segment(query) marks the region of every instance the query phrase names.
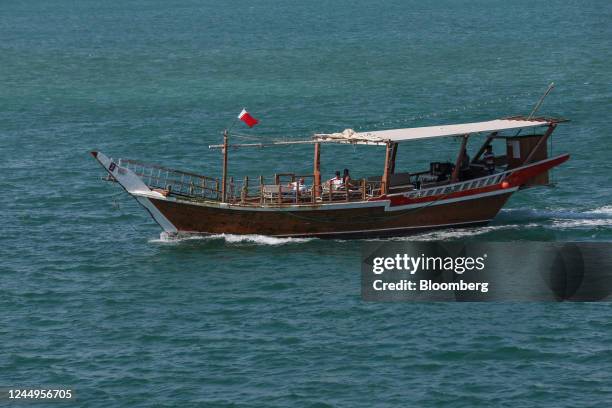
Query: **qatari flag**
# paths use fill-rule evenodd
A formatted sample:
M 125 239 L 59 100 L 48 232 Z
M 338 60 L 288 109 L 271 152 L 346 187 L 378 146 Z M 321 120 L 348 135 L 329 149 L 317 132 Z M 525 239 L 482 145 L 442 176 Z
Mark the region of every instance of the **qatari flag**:
M 259 123 L 257 119 L 256 119 L 252 116 L 244 109 L 243 108 L 241 112 L 237 118 L 244 122 L 247 126 L 252 127 Z

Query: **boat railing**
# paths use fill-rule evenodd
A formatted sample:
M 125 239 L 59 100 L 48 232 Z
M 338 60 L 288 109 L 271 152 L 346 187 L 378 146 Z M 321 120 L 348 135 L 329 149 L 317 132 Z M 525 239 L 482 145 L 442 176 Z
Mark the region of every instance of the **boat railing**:
M 442 195 L 446 195 L 457 192 L 470 190 L 472 189 L 485 187 L 500 183 L 508 175 L 508 171 L 487 176 L 468 180 L 456 183 L 440 185 L 419 189 L 405 193 L 401 193 L 406 197 L 411 199 Z
M 239 180 L 232 177 L 228 177 L 226 200 L 230 204 L 250 206 L 267 206 L 326 203 L 335 202 L 364 201 L 381 195 L 381 181 L 365 179 L 353 180 L 351 185 L 337 187 L 326 181 L 315 188 L 314 174 L 277 173 L 272 176 L 252 178 L 246 177 Z M 165 195 L 173 195 L 187 198 L 222 201 L 221 181 L 217 178 L 210 177 L 173 169 L 129 159 L 119 159 L 119 166 L 130 169 L 150 188 L 161 192 Z M 512 172 L 504 172 L 460 182 L 413 189 L 407 192 L 396 193 L 411 199 L 423 198 L 433 196 L 442 196 L 462 191 L 485 187 L 499 183 Z
M 291 173 L 278 173 L 272 176 L 252 178 L 244 177 L 241 181 L 229 176 L 227 187 L 226 201 L 232 204 L 251 206 L 325 203 L 343 201 L 364 201 L 381 195 L 381 182 L 363 179 L 353 181 L 352 185 L 337 187 L 328 182 L 324 182 L 315 189 L 313 174 L 302 175 Z M 119 166 L 128 168 L 144 181 L 151 189 L 160 191 L 166 195 L 182 196 L 188 198 L 221 201 L 222 197 L 221 183 L 219 179 L 173 169 L 129 159 L 119 159 Z M 399 193 L 410 199 L 423 198 L 433 196 L 442 196 L 454 193 L 493 185 L 501 182 L 509 173 L 505 172 L 455 183 L 417 189 L 407 192 Z
M 329 182 L 324 182 L 315 187 L 315 174 L 278 173 L 271 176 L 245 177 L 241 179 L 228 176 L 225 201 L 231 204 L 250 206 L 269 206 L 302 204 L 306 205 L 311 204 L 344 201 L 362 201 L 381 195 L 381 181 L 372 181 L 364 179 L 354 180 L 350 186 L 335 187 Z M 132 171 L 151 189 L 167 196 L 178 196 L 189 199 L 202 200 L 222 201 L 222 183 L 220 179 L 146 163 L 130 159 L 119 159 L 118 165 Z
M 364 180 L 357 180 L 350 186 L 336 187 L 327 182 L 315 187 L 313 174 L 302 175 L 291 173 L 278 173 L 272 176 L 253 178 L 245 177 L 240 180 L 230 177 L 228 183 L 228 190 L 227 201 L 232 204 L 264 206 L 294 204 L 311 204 L 342 201 L 362 201 L 380 195 L 380 182 L 373 182 Z
M 160 191 L 166 195 L 170 194 L 175 195 L 193 198 L 221 200 L 221 191 L 219 179 L 173 169 L 129 159 L 119 159 L 119 166 L 127 168 L 136 174 L 149 188 Z

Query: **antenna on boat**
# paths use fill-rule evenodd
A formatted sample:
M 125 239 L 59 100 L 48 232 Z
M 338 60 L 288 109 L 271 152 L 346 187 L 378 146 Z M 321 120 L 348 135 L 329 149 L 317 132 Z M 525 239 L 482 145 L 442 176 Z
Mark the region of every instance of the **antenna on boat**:
M 551 82 L 545 92 L 540 98 L 536 104 L 527 118 L 527 120 L 531 120 L 533 117 L 537 112 L 542 105 L 545 99 L 555 86 L 554 82 Z M 521 133 L 523 129 L 519 129 L 515 135 L 516 136 L 517 136 Z
M 539 109 L 543 103 L 544 100 L 552 90 L 555 86 L 554 82 L 551 82 L 548 87 L 544 94 L 542 95 L 537 103 L 529 115 L 527 119 L 528 120 L 532 119 L 532 118 Z

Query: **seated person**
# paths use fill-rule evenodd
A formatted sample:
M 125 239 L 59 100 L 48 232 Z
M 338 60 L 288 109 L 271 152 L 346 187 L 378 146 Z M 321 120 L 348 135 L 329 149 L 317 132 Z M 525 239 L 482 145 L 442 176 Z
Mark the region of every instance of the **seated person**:
M 300 178 L 300 179 L 289 184 L 289 185 L 292 189 L 293 193 L 294 192 L 299 188 L 299 192 L 302 193 L 306 191 L 305 180 L 304 178 Z
M 483 156 L 483 161 L 487 170 L 489 174 L 493 174 L 495 171 L 495 156 L 493 152 L 493 147 L 490 145 L 488 145 L 485 152 Z
M 340 173 L 341 172 L 337 171 L 335 173 L 335 177 L 329 180 L 328 181 L 330 188 L 334 190 L 338 190 L 343 188 L 344 186 L 344 181 L 342 177 L 341 178 Z
M 344 170 L 342 179 L 343 183 L 343 187 L 348 187 L 349 189 L 355 187 L 351 182 L 351 178 L 349 173 L 349 169 L 345 168 Z

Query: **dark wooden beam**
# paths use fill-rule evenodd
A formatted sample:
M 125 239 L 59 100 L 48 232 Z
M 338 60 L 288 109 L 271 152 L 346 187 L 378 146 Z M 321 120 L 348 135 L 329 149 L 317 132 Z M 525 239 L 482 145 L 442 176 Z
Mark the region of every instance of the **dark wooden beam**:
M 547 140 L 554 131 L 557 125 L 553 123 L 548 128 L 546 132 L 540 139 L 536 145 L 531 151 L 523 163 L 523 165 L 529 164 L 529 163 L 538 150 Z
M 381 194 L 387 194 L 389 189 L 389 184 L 392 154 L 391 155 L 392 146 L 393 142 L 387 142 L 386 146 L 385 163 L 384 170 L 381 182 Z
M 463 156 L 464 156 L 464 152 L 466 148 L 467 142 L 469 135 L 464 135 L 462 141 L 461 145 L 456 161 L 451 178 L 451 182 L 455 182 L 457 181 Z
M 398 147 L 400 145 L 397 143 L 393 143 L 392 148 L 391 157 L 390 170 L 390 174 L 395 174 L 395 165 Z
M 222 202 L 226 202 L 226 193 L 227 177 L 228 155 L 228 131 L 226 130 L 224 131 L 223 152 L 223 162 L 222 185 Z
M 315 198 L 320 196 L 321 185 L 320 162 L 320 143 L 315 143 L 314 148 L 314 153 L 313 172 L 314 176 L 313 185 L 313 194 Z

